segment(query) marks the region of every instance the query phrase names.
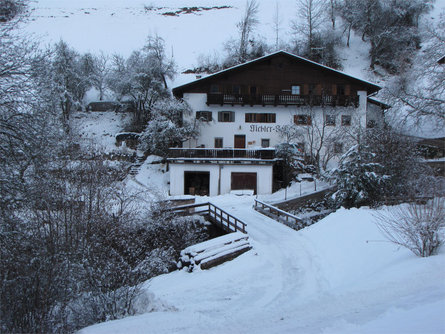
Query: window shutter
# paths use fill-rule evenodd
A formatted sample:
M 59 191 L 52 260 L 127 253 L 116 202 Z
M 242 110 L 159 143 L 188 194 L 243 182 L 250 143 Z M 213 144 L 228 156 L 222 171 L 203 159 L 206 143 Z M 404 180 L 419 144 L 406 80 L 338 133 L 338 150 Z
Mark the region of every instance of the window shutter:
M 222 122 L 223 118 L 223 114 L 220 110 L 220 112 L 218 112 L 218 122 Z
M 234 122 L 235 120 L 235 114 L 232 110 L 230 113 L 230 122 Z
M 312 120 L 310 115 L 307 115 L 307 125 L 312 125 Z

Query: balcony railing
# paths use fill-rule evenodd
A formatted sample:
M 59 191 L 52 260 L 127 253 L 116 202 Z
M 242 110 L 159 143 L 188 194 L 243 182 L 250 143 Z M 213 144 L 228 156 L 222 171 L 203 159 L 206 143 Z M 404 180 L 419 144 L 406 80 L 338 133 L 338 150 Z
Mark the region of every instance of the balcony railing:
M 275 149 L 272 148 L 254 149 L 221 148 L 169 148 L 169 158 L 178 158 L 199 159 L 203 158 L 216 159 L 252 159 L 271 160 L 275 158 Z
M 225 105 L 223 104 L 236 105 L 275 105 L 273 106 L 282 105 L 309 106 L 337 106 L 346 107 L 351 106 L 358 107 L 359 103 L 359 96 L 331 95 L 299 95 L 279 94 L 281 95 L 265 94 L 252 95 L 248 94 L 208 94 L 207 96 L 207 105 L 214 104 Z

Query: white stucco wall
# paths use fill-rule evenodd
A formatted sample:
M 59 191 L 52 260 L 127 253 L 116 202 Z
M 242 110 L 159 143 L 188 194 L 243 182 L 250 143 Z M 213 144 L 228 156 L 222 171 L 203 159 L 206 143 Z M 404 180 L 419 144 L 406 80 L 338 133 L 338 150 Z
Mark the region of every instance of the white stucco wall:
M 282 125 L 294 124 L 294 115 L 312 114 L 312 124 L 323 124 L 324 115 L 329 113 L 335 115 L 336 119 L 336 127 L 326 127 L 326 131 L 332 131 L 341 127 L 341 115 L 351 115 L 352 123 L 364 127 L 366 126 L 367 95 L 365 91 L 359 91 L 359 108 L 349 107 L 313 107 L 312 109 L 308 107 L 287 106 L 267 106 L 255 105 L 252 107 L 249 105 L 242 106 L 238 105 L 213 105 L 207 106 L 206 103 L 207 98 L 206 94 L 194 93 L 185 93 L 184 98 L 191 106 L 194 112 L 190 117 L 196 118 L 196 111 L 211 111 L 213 120 L 210 122 L 202 122 L 199 139 L 184 142 L 184 148 L 194 148 L 199 146 L 210 147 L 214 147 L 214 139 L 217 137 L 223 138 L 223 146 L 227 148 L 234 148 L 234 135 L 246 135 L 246 148 L 261 147 L 261 139 L 269 139 L 271 148 L 284 141 L 277 130 Z M 245 123 L 245 113 L 276 113 L 276 123 Z M 231 111 L 235 112 L 235 122 L 218 122 L 218 111 Z
M 218 181 L 221 177 L 221 183 L 220 194 L 225 194 L 230 192 L 231 188 L 231 173 L 257 173 L 257 194 L 268 194 L 272 193 L 273 171 L 272 165 L 232 164 L 226 164 L 222 165 L 218 164 L 200 164 L 186 163 L 188 164 L 170 163 L 170 195 L 175 196 L 184 194 L 184 172 L 194 171 L 195 172 L 210 172 L 210 177 L 209 196 L 218 196 Z

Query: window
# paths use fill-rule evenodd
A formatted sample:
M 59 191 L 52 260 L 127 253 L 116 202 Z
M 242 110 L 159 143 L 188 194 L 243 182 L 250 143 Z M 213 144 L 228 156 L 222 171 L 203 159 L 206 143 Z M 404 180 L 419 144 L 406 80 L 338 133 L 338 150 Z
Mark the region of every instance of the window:
M 336 142 L 335 144 L 334 142 L 334 152 L 335 154 L 339 154 L 343 153 L 343 144 L 341 143 Z
M 270 147 L 270 139 L 261 139 L 261 147 L 265 148 Z
M 314 84 L 309 84 L 308 89 L 309 96 L 310 95 L 314 95 L 315 93 L 316 85 Z
M 240 86 L 238 85 L 233 85 L 232 88 L 232 93 L 235 94 L 240 94 L 241 92 Z
M 291 86 L 291 94 L 294 95 L 299 95 L 301 94 L 300 87 L 299 85 L 294 85 L 296 86 Z
M 344 126 L 350 126 L 351 124 L 351 116 L 349 115 L 342 115 L 341 118 L 341 125 Z
M 218 121 L 221 122 L 234 122 L 235 120 L 235 113 L 232 111 L 222 111 L 218 112 Z
M 212 121 L 212 112 L 210 111 L 197 111 L 196 114 L 196 119 L 209 122 Z
M 215 94 L 219 93 L 220 92 L 219 89 L 219 85 L 215 84 L 211 84 L 210 87 L 210 93 Z
M 345 86 L 343 85 L 338 85 L 337 88 L 337 95 L 345 95 Z
M 367 128 L 374 128 L 376 125 L 376 121 L 374 120 L 368 120 L 367 123 Z
M 248 123 L 275 123 L 276 121 L 276 114 L 274 113 L 246 113 L 245 116 L 245 122 Z
M 295 115 L 294 118 L 294 123 L 298 125 L 310 125 L 312 124 L 311 117 L 310 115 Z
M 214 147 L 217 148 L 223 148 L 223 138 L 219 137 L 216 137 L 214 141 Z
M 335 117 L 335 115 L 326 115 L 325 118 L 325 125 L 328 126 L 335 126 L 336 122 Z

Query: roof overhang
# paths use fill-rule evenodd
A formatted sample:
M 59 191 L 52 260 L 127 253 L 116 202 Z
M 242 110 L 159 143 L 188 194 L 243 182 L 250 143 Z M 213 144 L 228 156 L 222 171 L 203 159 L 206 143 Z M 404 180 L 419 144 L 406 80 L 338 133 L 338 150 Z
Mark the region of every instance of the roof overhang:
M 304 62 L 310 66 L 316 67 L 324 71 L 327 71 L 331 73 L 345 77 L 366 87 L 368 95 L 373 94 L 379 91 L 381 87 L 373 83 L 347 74 L 343 72 L 329 67 L 315 62 L 300 56 L 295 55 L 286 51 L 278 51 L 271 54 L 246 62 L 220 71 L 202 78 L 198 79 L 186 84 L 173 88 L 173 95 L 180 98 L 189 89 L 204 82 L 220 78 L 228 73 L 240 71 L 247 67 L 251 66 L 260 62 L 265 61 L 278 55 L 283 55 L 292 59 Z

